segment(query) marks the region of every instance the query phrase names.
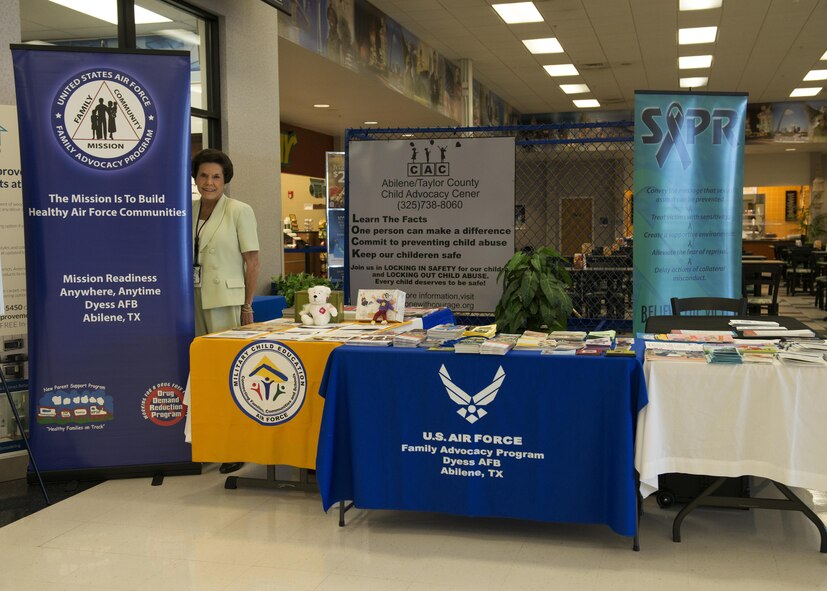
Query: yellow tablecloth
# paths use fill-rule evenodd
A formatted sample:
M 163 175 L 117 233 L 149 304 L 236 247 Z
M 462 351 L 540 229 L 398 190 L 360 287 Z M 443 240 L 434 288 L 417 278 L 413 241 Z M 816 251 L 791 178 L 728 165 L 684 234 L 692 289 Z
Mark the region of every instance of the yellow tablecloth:
M 317 446 L 324 401 L 318 393 L 328 355 L 342 343 L 286 341 L 282 343 L 297 355 L 303 366 L 307 381 L 305 397 L 300 410 L 287 421 L 274 425 L 263 425 L 244 412 L 231 393 L 232 371 L 238 364 L 236 357 L 248 345 L 259 341 L 208 337 L 198 337 L 191 344 L 190 406 L 192 437 L 192 460 L 198 462 L 250 462 L 269 465 L 287 465 L 315 470 Z

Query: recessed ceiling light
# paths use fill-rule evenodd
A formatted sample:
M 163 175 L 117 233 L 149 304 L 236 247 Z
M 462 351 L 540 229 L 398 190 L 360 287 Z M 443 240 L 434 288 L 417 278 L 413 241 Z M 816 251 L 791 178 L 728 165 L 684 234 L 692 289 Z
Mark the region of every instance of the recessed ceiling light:
M 540 54 L 561 53 L 564 51 L 557 39 L 552 37 L 553 38 L 545 38 L 522 40 L 523 43 L 532 54 Z
M 718 8 L 722 6 L 722 0 L 680 0 L 679 9 L 681 11 L 703 10 L 707 9 Z
M 679 29 L 679 37 L 678 44 L 683 45 L 709 43 L 715 42 L 717 34 L 717 29 L 716 25 L 711 27 L 705 27 L 687 28 Z
M 412 137 L 415 135 L 411 133 L 404 133 L 400 135 L 403 137 Z
M 590 92 L 589 87 L 585 84 L 568 84 L 564 85 L 560 85 L 561 90 L 567 94 L 577 94 Z
M 789 96 L 792 97 L 808 97 L 815 96 L 821 92 L 822 87 L 809 87 L 807 88 L 797 88 L 792 91 Z
M 547 65 L 543 66 L 549 75 L 555 77 L 574 76 L 579 75 L 579 73 L 573 64 L 559 64 L 557 65 Z
M 514 3 L 493 4 L 492 6 L 504 21 L 508 24 L 513 24 L 535 22 L 542 22 L 543 18 L 535 6 L 533 2 L 516 2 Z
M 51 2 L 113 24 L 118 24 L 116 0 L 50 0 Z M 166 22 L 171 22 L 171 20 L 158 14 L 135 5 L 134 10 L 135 24 L 144 24 Z
M 316 108 L 328 108 L 331 106 L 328 104 L 318 103 L 320 104 L 314 104 L 313 107 Z
M 810 81 L 823 80 L 827 79 L 827 70 L 812 70 L 807 73 L 803 79 L 803 81 Z
M 580 100 L 573 100 L 573 103 L 579 108 L 591 108 L 600 107 L 600 103 L 595 99 L 584 99 Z
M 363 124 L 368 125 L 377 125 L 378 123 L 378 121 L 364 121 Z
M 680 88 L 694 88 L 704 86 L 706 86 L 708 82 L 708 77 L 689 77 L 685 78 L 680 78 Z
M 700 55 L 696 56 L 689 56 L 679 57 L 679 69 L 688 69 L 707 68 L 711 67 L 712 55 Z
M 785 151 L 789 152 L 796 151 L 796 148 L 786 148 Z

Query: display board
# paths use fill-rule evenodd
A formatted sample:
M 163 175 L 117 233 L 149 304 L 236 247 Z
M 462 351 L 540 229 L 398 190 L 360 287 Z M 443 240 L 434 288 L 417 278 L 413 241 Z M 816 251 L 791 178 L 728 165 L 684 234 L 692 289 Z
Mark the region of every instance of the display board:
M 17 124 L 17 112 L 14 106 L 0 105 L 0 293 L 0 361 L 0 369 L 7 380 L 22 380 L 28 377 L 27 320 L 26 287 L 22 201 L 22 188 L 20 158 Z
M 634 225 L 634 273 L 633 314 L 634 330 L 642 333 L 647 317 L 671 314 L 670 297 L 741 297 L 741 275 L 744 124 L 747 98 L 745 94 L 647 92 L 637 91 L 635 97 Z
M 514 253 L 514 209 L 515 141 L 514 137 L 464 138 L 456 139 L 427 139 L 350 141 L 347 154 L 348 289 L 353 303 L 359 289 L 398 289 L 406 292 L 408 305 L 419 307 L 449 307 L 455 312 L 493 312 L 503 290 L 496 280 L 498 272 Z
M 30 346 L 32 373 L 30 378 L 31 444 L 42 472 L 130 467 L 189 462 L 191 454 L 183 435 L 184 420 L 183 389 L 189 370 L 188 348 L 194 334 L 189 179 L 189 53 L 179 52 L 120 52 L 12 46 L 21 146 Z

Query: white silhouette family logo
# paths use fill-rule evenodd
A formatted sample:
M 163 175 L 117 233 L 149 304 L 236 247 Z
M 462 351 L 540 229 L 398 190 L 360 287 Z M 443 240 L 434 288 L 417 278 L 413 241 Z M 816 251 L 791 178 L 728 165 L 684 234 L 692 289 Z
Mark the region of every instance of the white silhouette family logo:
M 456 411 L 472 425 L 488 413 L 483 407 L 491 403 L 495 398 L 505 377 L 505 373 L 502 366 L 499 367 L 491 383 L 474 395 L 470 395 L 453 382 L 444 364 L 440 367 L 439 375 L 451 400 L 461 407 Z

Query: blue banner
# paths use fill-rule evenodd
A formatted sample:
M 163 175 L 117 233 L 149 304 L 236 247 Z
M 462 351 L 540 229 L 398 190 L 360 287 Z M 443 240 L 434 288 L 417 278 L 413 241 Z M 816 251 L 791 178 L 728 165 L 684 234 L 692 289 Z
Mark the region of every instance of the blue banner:
M 15 46 L 13 52 L 20 134 L 29 321 L 31 442 L 41 471 L 59 471 L 189 462 L 192 453 L 183 436 L 185 412 L 183 392 L 189 369 L 188 348 L 194 334 L 189 166 L 189 55 L 181 52 L 150 53 L 53 50 Z
M 634 208 L 634 330 L 641 333 L 649 316 L 671 314 L 670 297 L 741 297 L 741 207 L 743 192 L 743 149 L 747 96 L 743 94 L 639 92 L 635 96 Z

